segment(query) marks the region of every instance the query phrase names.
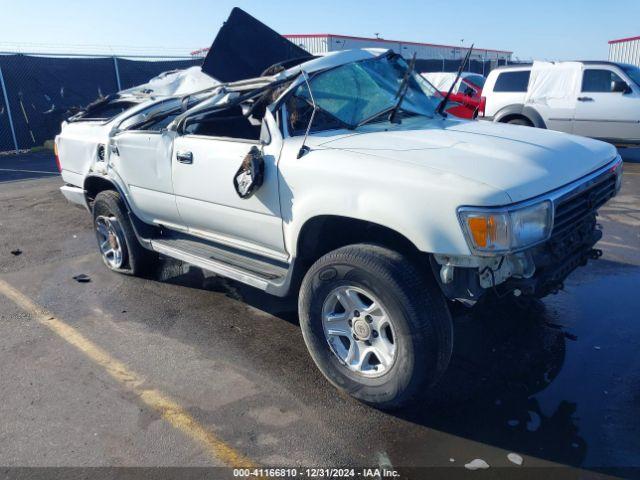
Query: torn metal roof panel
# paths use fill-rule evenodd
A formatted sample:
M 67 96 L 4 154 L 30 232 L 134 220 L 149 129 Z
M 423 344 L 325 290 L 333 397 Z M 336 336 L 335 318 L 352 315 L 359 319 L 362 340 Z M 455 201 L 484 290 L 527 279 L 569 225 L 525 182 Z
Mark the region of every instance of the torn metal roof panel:
M 275 64 L 289 60 L 313 57 L 307 51 L 299 47 L 236 6 L 221 28 L 212 45 L 202 65 L 201 71 L 222 82 L 231 82 L 260 76 L 266 69 Z

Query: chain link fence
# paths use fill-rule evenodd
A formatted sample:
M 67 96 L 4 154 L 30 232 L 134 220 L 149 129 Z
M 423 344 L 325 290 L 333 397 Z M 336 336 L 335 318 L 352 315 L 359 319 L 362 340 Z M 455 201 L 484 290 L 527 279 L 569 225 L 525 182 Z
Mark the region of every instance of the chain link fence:
M 163 72 L 202 64 L 202 58 L 180 57 L 131 57 L 50 55 L 0 53 L 0 151 L 21 150 L 43 145 L 46 140 L 52 139 L 59 131 L 60 123 L 77 108 L 87 105 L 100 96 L 109 94 L 144 83 Z
M 182 69 L 202 64 L 203 58 L 181 57 L 96 56 L 4 53 L 0 53 L 0 152 L 27 149 L 43 145 L 45 141 L 53 139 L 59 131 L 60 123 L 76 109 L 90 103 L 100 96 L 109 94 L 144 83 L 160 73 L 176 69 Z M 433 59 L 429 60 L 419 59 L 416 63 L 416 70 L 422 72 L 457 71 L 462 60 Z M 472 60 L 465 70 L 486 75 L 493 68 L 504 63 L 489 61 L 485 62 Z

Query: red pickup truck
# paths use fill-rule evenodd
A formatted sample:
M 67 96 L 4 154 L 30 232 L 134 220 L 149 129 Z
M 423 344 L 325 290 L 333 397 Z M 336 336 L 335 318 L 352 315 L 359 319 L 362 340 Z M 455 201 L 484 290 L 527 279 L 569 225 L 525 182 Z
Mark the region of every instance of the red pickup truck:
M 475 112 L 479 107 L 481 100 L 482 89 L 485 81 L 485 77 L 479 74 L 467 72 L 463 72 L 460 78 L 452 91 L 450 98 L 449 107 L 445 110 L 449 113 L 460 118 L 474 118 Z M 446 95 L 456 77 L 457 72 L 430 72 L 420 74 L 435 87 L 442 95 Z

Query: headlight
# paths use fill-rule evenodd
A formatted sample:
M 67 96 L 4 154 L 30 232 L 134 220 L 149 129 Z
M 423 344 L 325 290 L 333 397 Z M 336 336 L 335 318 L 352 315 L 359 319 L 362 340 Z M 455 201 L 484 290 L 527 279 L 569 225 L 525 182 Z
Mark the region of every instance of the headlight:
M 548 239 L 551 232 L 553 221 L 553 209 L 551 201 L 547 200 L 530 206 L 498 209 L 467 207 L 462 207 L 458 209 L 459 218 L 471 250 L 477 253 L 504 253 L 525 248 Z
M 615 188 L 615 193 L 617 194 L 620 190 L 622 185 L 623 171 L 623 163 L 621 159 L 619 159 L 619 160 L 611 169 L 612 172 L 616 175 Z

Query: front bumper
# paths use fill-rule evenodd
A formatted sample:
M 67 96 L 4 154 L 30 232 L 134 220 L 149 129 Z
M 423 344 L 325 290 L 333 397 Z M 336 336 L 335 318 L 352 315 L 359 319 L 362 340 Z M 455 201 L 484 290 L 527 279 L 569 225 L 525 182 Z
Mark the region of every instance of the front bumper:
M 554 205 L 554 223 L 550 238 L 546 242 L 520 252 L 491 257 L 431 255 L 431 264 L 445 296 L 469 304 L 475 303 L 488 291 L 493 291 L 500 296 L 512 293 L 542 297 L 562 288 L 563 282 L 569 274 L 579 266 L 584 265 L 591 258 L 598 258 L 602 252 L 592 249 L 603 235 L 596 223 L 597 210 L 618 192 L 621 178 L 621 161 L 619 156 L 607 165 L 576 183 L 548 194 Z
M 598 259 L 602 254 L 601 250 L 592 248 L 602 237 L 602 231 L 595 229 L 580 240 L 579 244 L 572 252 L 562 258 L 558 258 L 549 252 L 550 246 L 544 245 L 539 252 L 533 253 L 536 266 L 536 273 L 530 278 L 511 278 L 499 286 L 495 287 L 498 294 L 503 295 L 514 292 L 520 295 L 535 296 L 540 298 L 550 294 L 555 293 L 562 289 L 564 280 L 578 267 L 586 265 L 589 259 Z
M 469 306 L 474 304 L 489 291 L 493 291 L 500 298 L 511 294 L 533 296 L 541 298 L 562 289 L 564 280 L 578 267 L 586 265 L 589 259 L 598 259 L 601 255 L 601 251 L 593 248 L 602 237 L 602 231 L 596 228 L 594 217 L 575 230 L 570 246 L 565 242 L 560 246 L 551 241 L 524 252 L 522 258 L 527 258 L 528 266 L 524 268 L 530 272 L 511 277 L 515 262 L 499 261 L 497 269 L 488 266 L 481 269 L 474 267 L 468 268 L 456 267 L 450 282 L 445 282 L 443 278 L 443 266 L 431 256 L 431 263 L 434 273 L 445 296 L 451 300 L 456 300 Z

